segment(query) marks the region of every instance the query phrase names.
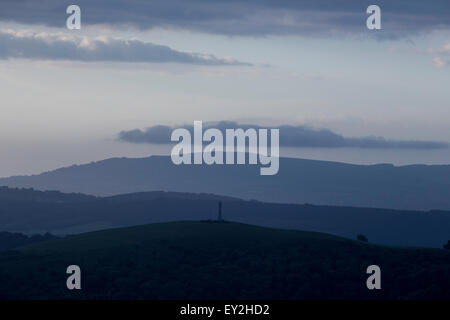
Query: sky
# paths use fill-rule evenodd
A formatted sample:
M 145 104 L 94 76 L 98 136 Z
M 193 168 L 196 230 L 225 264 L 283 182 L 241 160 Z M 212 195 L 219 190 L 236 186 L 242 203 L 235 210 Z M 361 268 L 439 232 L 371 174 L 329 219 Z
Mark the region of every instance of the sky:
M 168 153 L 171 147 L 154 139 L 162 125 L 166 129 L 192 125 L 194 119 L 212 123 L 231 121 L 234 126 L 281 128 L 281 155 L 356 163 L 433 164 L 448 164 L 450 136 L 450 6 L 447 1 L 380 1 L 372 2 L 351 0 L 287 1 L 201 0 L 111 1 L 75 1 L 81 8 L 81 30 L 66 29 L 67 8 L 72 2 L 53 0 L 40 1 L 0 1 L 0 176 L 37 173 L 63 166 L 99 160 L 114 156 L 134 157 Z M 381 7 L 381 30 L 368 30 L 366 7 L 375 3 Z M 141 136 L 138 140 L 126 138 L 131 131 Z

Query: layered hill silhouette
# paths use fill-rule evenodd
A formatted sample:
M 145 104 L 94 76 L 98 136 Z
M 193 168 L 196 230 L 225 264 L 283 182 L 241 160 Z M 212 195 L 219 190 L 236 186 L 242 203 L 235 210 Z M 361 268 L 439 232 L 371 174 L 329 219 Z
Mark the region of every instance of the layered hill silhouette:
M 223 216 L 227 220 L 269 227 L 324 232 L 354 239 L 358 233 L 367 236 L 372 243 L 403 246 L 440 247 L 450 239 L 450 212 L 442 211 L 415 211 L 348 207 L 269 203 L 254 201 L 246 201 L 235 198 L 206 194 L 178 193 L 174 192 L 144 192 L 105 197 L 87 196 L 80 194 L 66 194 L 59 192 L 45 192 L 27 189 L 0 188 L 0 231 L 18 232 L 32 234 L 49 232 L 56 235 L 74 234 L 96 230 L 161 222 L 188 220 L 200 220 L 217 219 L 218 201 L 223 202 Z
M 15 187 L 30 187 L 42 190 L 57 190 L 65 192 L 76 192 L 101 196 L 160 190 L 168 191 L 218 194 L 246 199 L 253 199 L 268 202 L 293 203 L 308 203 L 329 205 L 389 208 L 411 210 L 429 210 L 433 209 L 450 210 L 450 165 L 413 165 L 396 167 L 392 165 L 356 165 L 333 162 L 285 158 L 280 158 L 280 172 L 273 176 L 259 176 L 259 166 L 244 165 L 181 165 L 176 167 L 167 156 L 153 156 L 146 158 L 114 158 L 82 165 L 71 166 L 33 176 L 18 176 L 0 179 L 0 185 Z
M 319 233 L 276 230 L 234 223 L 218 223 L 204 221 L 155 224 L 88 233 L 35 244 L 0 253 L 0 299 L 439 299 L 450 298 L 450 251 L 435 249 L 393 248 L 373 245 Z M 79 265 L 82 271 L 81 290 L 66 290 L 66 268 L 70 265 Z M 366 289 L 367 267 L 374 264 L 380 266 L 382 274 L 382 290 L 370 290 Z
M 29 244 L 39 242 L 46 241 L 57 238 L 49 233 L 42 235 L 39 234 L 30 236 L 25 235 L 20 233 L 0 232 L 0 251 L 2 251 Z

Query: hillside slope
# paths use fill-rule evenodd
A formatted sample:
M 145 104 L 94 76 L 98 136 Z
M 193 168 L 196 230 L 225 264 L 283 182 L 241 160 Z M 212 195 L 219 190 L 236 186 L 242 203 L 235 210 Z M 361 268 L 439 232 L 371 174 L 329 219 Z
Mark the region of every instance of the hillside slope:
M 99 231 L 31 245 L 0 254 L 0 299 L 45 299 L 49 298 L 82 299 L 308 299 L 409 299 L 450 298 L 450 253 L 443 250 L 381 247 L 318 233 L 270 229 L 234 223 L 192 222 L 177 222 Z M 82 291 L 68 291 L 65 286 L 67 265 L 78 264 L 82 271 Z M 366 267 L 373 264 L 380 265 L 382 272 L 382 290 L 370 291 L 366 288 Z

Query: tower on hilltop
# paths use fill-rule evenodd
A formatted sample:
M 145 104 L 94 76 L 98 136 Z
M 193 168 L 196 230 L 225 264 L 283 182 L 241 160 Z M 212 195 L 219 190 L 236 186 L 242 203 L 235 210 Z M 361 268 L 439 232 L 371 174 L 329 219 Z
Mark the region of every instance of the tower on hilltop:
M 222 203 L 223 202 L 219 201 L 218 206 L 218 219 L 216 219 L 220 222 L 224 221 L 223 220 L 222 213 Z

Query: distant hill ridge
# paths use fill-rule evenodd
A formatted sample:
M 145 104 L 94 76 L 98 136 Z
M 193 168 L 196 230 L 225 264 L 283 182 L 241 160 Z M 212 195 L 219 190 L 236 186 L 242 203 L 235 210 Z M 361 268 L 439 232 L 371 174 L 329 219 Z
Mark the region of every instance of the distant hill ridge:
M 0 185 L 12 187 L 30 187 L 41 190 L 58 190 L 64 192 L 74 192 L 102 196 L 151 191 L 163 191 L 217 194 L 249 200 L 253 199 L 268 202 L 293 203 L 311 203 L 319 205 L 329 205 L 419 210 L 450 210 L 450 165 L 423 165 L 395 166 L 383 164 L 379 165 L 357 165 L 324 161 L 286 158 L 280 158 L 280 172 L 274 176 L 260 176 L 257 166 L 245 165 L 180 165 L 176 167 L 167 156 L 153 156 L 145 158 L 113 158 L 87 164 L 67 167 L 33 176 L 18 176 L 0 179 Z
M 56 235 L 72 234 L 104 229 L 160 222 L 191 220 L 209 220 L 218 218 L 218 201 L 223 202 L 223 215 L 226 220 L 277 228 L 316 231 L 354 238 L 361 233 L 368 237 L 370 242 L 383 244 L 403 246 L 440 247 L 450 239 L 450 211 L 416 211 L 317 205 L 268 203 L 257 201 L 247 201 L 235 198 L 215 195 L 154 191 L 120 195 L 108 197 L 98 197 L 78 195 L 68 195 L 57 192 L 45 192 L 27 189 L 14 189 L 0 188 L 0 231 L 18 232 L 32 234 L 49 232 Z
M 59 191 L 51 190 L 42 191 L 31 188 L 11 188 L 4 186 L 0 186 L 0 201 L 31 202 L 51 202 L 56 203 L 73 202 L 92 201 L 106 199 L 113 201 L 148 201 L 163 198 L 167 198 L 210 200 L 242 201 L 242 199 L 205 193 L 170 192 L 164 191 L 154 191 L 130 193 L 103 197 L 88 195 L 80 193 L 64 193 Z
M 88 201 L 96 199 L 96 196 L 87 195 L 79 193 L 63 193 L 59 191 L 44 191 L 36 190 L 32 188 L 11 188 L 3 186 L 0 186 L 0 201 L 21 201 L 26 202 L 26 201 L 49 202 L 71 202 Z

